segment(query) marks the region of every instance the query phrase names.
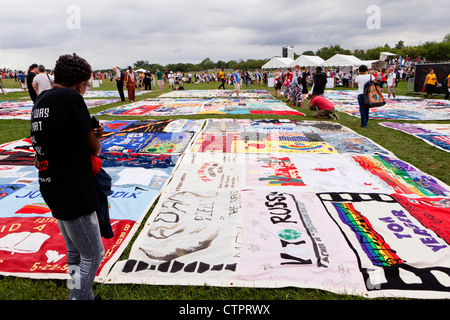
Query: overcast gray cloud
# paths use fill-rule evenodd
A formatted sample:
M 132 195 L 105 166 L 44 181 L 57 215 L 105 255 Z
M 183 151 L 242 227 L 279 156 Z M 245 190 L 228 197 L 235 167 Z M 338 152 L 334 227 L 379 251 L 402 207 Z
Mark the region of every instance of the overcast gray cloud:
M 0 67 L 25 69 L 32 63 L 41 63 L 51 68 L 60 54 L 75 52 L 88 60 L 95 69 L 108 68 L 114 65 L 126 66 L 140 60 L 163 64 L 183 62 L 197 63 L 207 57 L 213 60 L 262 59 L 280 55 L 282 45 L 293 45 L 296 53 L 300 54 L 307 50 L 316 50 L 324 46 L 338 44 L 347 49 L 367 49 L 387 43 L 393 47 L 400 39 L 407 45 L 415 45 L 427 41 L 441 41 L 446 33 L 450 32 L 448 25 L 448 0 L 436 0 L 426 3 L 416 0 L 401 1 L 375 0 L 348 1 L 334 0 L 315 0 L 311 1 L 293 0 L 229 0 L 225 1 L 207 0 L 126 1 L 110 0 L 24 0 L 20 1 L 0 0 L 2 15 L 0 22 Z M 380 29 L 369 29 L 366 22 L 373 15 L 366 10 L 373 4 L 380 10 Z M 79 9 L 79 16 L 75 13 L 67 8 Z M 79 21 L 79 28 L 72 28 Z

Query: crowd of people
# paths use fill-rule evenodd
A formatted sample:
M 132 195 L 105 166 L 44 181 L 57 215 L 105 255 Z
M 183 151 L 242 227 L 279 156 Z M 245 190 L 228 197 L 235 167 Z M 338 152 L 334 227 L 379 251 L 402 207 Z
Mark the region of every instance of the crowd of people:
M 280 70 L 241 70 L 237 69 L 233 72 L 215 69 L 209 72 L 187 72 L 163 70 L 156 69 L 156 73 L 140 69 L 136 71 L 131 67 L 124 70 L 114 66 L 111 71 L 91 72 L 90 83 L 95 80 L 116 82 L 121 101 L 125 101 L 124 88 L 128 93 L 129 102 L 135 102 L 135 90 L 162 90 L 166 86 L 172 90 L 183 90 L 186 83 L 201 84 L 219 83 L 218 89 L 226 89 L 225 85 L 234 86 L 233 94 L 239 95 L 240 88 L 252 84 L 271 86 L 275 87 L 275 94 L 277 98 L 282 94 L 292 106 L 303 107 L 305 99 L 312 100 L 317 97 L 314 103 L 310 103 L 311 108 L 317 111 L 313 117 L 337 119 L 337 115 L 329 108 L 329 104 L 323 106 L 329 109 L 325 112 L 320 109 L 323 93 L 327 84 L 331 81 L 334 86 L 338 85 L 345 88 L 356 87 L 361 90 L 358 76 L 362 73 L 370 78 L 380 88 L 382 93 L 387 93 L 388 98 L 396 98 L 395 89 L 400 81 L 406 81 L 415 76 L 415 64 L 424 62 L 426 58 L 412 60 L 409 56 L 405 59 L 395 58 L 387 61 L 387 68 L 374 68 L 365 72 L 356 67 L 337 68 L 307 67 L 297 66 Z M 20 83 L 22 89 L 29 92 L 31 99 L 35 102 L 39 93 L 52 87 L 54 80 L 53 71 L 47 71 L 43 65 L 32 64 L 27 72 L 17 71 L 0 71 L 0 89 L 5 94 L 2 84 L 1 79 L 13 79 Z M 431 98 L 436 85 L 450 87 L 450 74 L 441 85 L 437 80 L 433 70 L 426 77 L 423 86 L 424 98 Z M 447 89 L 445 98 L 449 99 L 449 93 Z M 363 122 L 362 127 L 367 125 Z
M 117 81 L 124 80 L 124 76 L 129 73 L 135 89 L 142 90 L 151 90 L 154 88 L 161 90 L 165 85 L 172 89 L 177 89 L 188 83 L 202 84 L 219 83 L 221 89 L 225 89 L 224 85 L 228 85 L 233 86 L 234 82 L 233 77 L 233 72 L 226 72 L 216 69 L 209 72 L 187 72 L 163 70 L 157 70 L 153 73 L 149 71 L 135 71 L 130 67 L 122 71 L 119 67 L 115 67 L 110 71 L 96 72 L 92 72 L 90 81 L 94 80 L 105 81 Z M 251 70 L 242 70 L 239 72 L 242 85 L 248 86 L 251 84 L 264 85 L 268 85 L 272 78 L 276 82 L 280 74 L 284 77 L 287 70 L 282 71 L 280 70 L 273 71 L 261 70 L 249 71 Z M 0 71 L 0 79 L 15 79 L 24 91 L 29 90 L 32 85 L 31 78 L 40 73 L 44 73 L 48 75 L 52 82 L 53 71 L 45 71 L 40 72 L 37 65 L 33 64 L 26 72 L 16 70 L 12 71 Z M 330 68 L 324 71 L 328 78 L 332 78 L 335 85 L 341 85 L 344 87 L 354 87 L 355 83 L 354 79 L 357 74 L 357 69 L 346 70 Z M 389 60 L 396 76 L 396 86 L 400 80 L 407 80 L 414 77 L 414 65 L 406 63 L 401 67 L 393 60 Z M 315 73 L 314 68 L 304 68 L 302 71 L 301 84 L 303 87 L 312 86 L 314 82 L 313 77 Z M 385 80 L 390 68 L 374 70 L 373 76 L 385 88 L 387 80 Z M 130 85 L 126 89 L 128 90 L 132 89 Z M 35 94 L 30 93 L 33 99 Z M 304 100 L 305 95 L 301 96 Z

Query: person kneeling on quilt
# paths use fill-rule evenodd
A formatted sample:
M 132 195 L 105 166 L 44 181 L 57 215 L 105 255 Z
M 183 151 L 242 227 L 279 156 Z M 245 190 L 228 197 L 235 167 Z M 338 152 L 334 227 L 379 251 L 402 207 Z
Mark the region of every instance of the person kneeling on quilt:
M 333 104 L 333 103 L 328 100 L 323 96 L 312 93 L 314 94 L 308 96 L 308 99 L 311 100 L 310 105 L 310 110 L 318 111 L 312 115 L 312 117 L 322 119 L 332 119 L 337 120 L 338 118 L 337 114 L 333 113 L 335 112 L 335 108 Z

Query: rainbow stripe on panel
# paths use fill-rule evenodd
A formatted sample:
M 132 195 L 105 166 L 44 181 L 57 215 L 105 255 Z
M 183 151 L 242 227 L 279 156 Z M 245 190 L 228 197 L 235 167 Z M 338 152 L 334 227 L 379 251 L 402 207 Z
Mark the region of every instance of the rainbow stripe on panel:
M 355 209 L 352 203 L 333 203 L 334 208 L 336 209 L 342 222 L 348 226 L 354 233 L 360 244 L 362 249 L 373 264 L 373 265 L 383 267 L 403 263 L 402 259 L 396 255 L 395 251 L 391 249 L 389 245 L 384 240 L 373 228 L 369 221 Z

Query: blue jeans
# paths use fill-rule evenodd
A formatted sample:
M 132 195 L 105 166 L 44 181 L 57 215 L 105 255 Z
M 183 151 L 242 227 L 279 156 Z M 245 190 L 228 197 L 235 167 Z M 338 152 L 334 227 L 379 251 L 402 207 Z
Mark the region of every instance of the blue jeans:
M 72 280 L 70 288 L 70 300 L 94 300 L 94 295 L 92 289 L 93 282 L 104 255 L 104 248 L 102 242 L 96 211 L 92 213 L 73 220 L 58 220 L 59 227 L 66 244 L 67 250 L 67 261 L 70 274 Z
M 369 108 L 365 107 L 364 104 L 364 96 L 363 94 L 359 94 L 357 97 L 359 105 L 359 109 L 361 118 L 361 127 L 365 128 L 367 126 L 369 118 Z

